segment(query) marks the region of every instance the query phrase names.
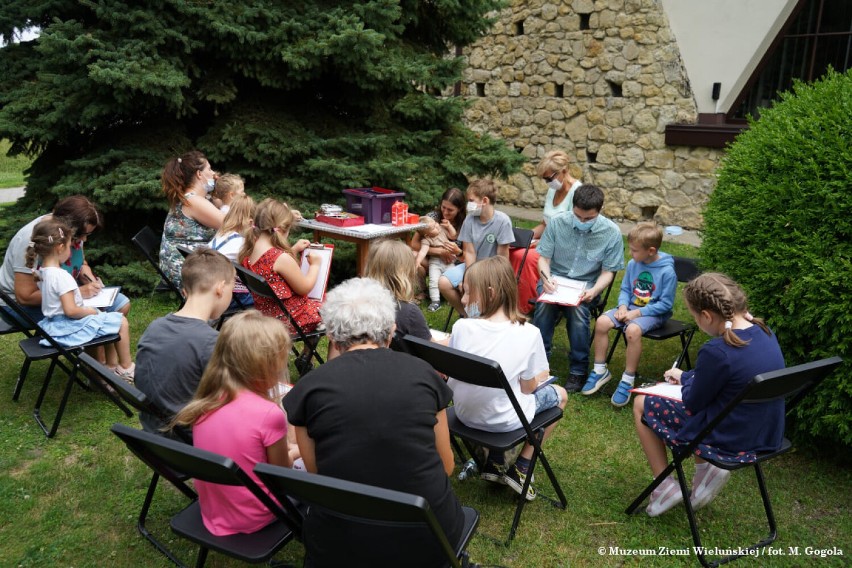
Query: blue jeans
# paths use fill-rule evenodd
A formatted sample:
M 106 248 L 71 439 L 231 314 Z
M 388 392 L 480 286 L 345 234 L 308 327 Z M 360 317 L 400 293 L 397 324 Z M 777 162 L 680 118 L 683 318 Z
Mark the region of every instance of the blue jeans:
M 569 345 L 569 366 L 570 374 L 586 376 L 589 364 L 591 334 L 590 327 L 591 314 L 588 303 L 582 303 L 575 307 L 540 302 L 536 304 L 532 322 L 540 330 L 547 356 L 550 360 L 553 335 L 560 316 L 565 316 Z M 542 283 L 538 283 L 538 294 L 541 294 Z
M 30 324 L 26 322 L 11 308 L 3 304 L 0 308 L 3 319 L 9 323 L 27 329 L 31 328 Z M 29 306 L 19 304 L 30 316 L 33 321 L 37 323 L 44 318 L 40 306 Z

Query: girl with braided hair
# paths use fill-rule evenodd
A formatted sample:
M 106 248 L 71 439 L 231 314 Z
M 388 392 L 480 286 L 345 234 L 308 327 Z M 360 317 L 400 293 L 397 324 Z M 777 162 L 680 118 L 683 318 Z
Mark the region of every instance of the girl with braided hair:
M 639 438 L 654 476 L 659 475 L 667 467 L 666 446 L 686 445 L 735 398 L 756 375 L 786 367 L 777 339 L 764 322 L 749 313 L 746 295 L 740 286 L 725 274 L 705 273 L 689 283 L 684 290 L 686 304 L 698 327 L 713 338 L 700 348 L 694 370 L 669 369 L 664 375 L 668 382 L 682 385 L 682 402 L 655 396 L 637 396 L 634 402 L 634 420 Z M 784 401 L 773 402 L 739 405 L 719 424 L 696 450 L 696 467 L 690 499 L 693 509 L 698 509 L 713 500 L 727 482 L 730 472 L 712 465 L 701 458 L 743 463 L 755 461 L 757 453 L 776 450 L 782 443 L 784 427 Z M 661 514 L 683 501 L 683 496 L 675 476 L 669 476 L 652 492 L 646 512 L 652 517 Z

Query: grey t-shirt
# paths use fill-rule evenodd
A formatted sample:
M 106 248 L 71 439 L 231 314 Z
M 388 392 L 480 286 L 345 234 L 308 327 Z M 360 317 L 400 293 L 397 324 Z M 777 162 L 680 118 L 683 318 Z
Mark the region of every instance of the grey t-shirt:
M 459 241 L 473 243 L 477 260 L 491 257 L 496 255 L 498 245 L 506 245 L 514 242 L 514 235 L 510 218 L 505 213 L 495 210 L 493 217 L 483 224 L 479 217 L 470 215 L 466 217 L 459 234 Z
M 188 403 L 194 395 L 204 370 L 211 356 L 219 333 L 202 320 L 169 314 L 152 322 L 139 340 L 136 358 L 135 385 L 157 406 L 169 415 L 170 419 Z M 160 429 L 168 425 L 149 413 L 140 413 L 140 421 L 145 430 L 160 434 L 164 432 Z

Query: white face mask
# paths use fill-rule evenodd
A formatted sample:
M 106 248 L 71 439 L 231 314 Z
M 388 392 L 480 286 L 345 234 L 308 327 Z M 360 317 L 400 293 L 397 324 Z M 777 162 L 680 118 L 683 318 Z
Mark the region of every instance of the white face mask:
M 215 179 L 210 178 L 212 179 L 207 180 L 206 183 L 206 189 L 207 193 L 209 193 L 213 191 L 215 187 Z
M 474 202 L 468 201 L 466 206 L 466 210 L 468 215 L 476 216 L 480 216 L 481 212 L 482 212 L 482 208 L 481 204 L 478 204 Z
M 548 182 L 547 183 L 548 188 L 555 190 L 553 191 L 558 191 L 562 189 L 563 185 L 561 181 L 555 178 Z

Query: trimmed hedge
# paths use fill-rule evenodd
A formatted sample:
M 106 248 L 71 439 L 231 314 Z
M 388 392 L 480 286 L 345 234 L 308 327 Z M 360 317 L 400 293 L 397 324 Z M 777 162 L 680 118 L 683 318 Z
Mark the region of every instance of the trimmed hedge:
M 852 446 L 852 318 L 852 116 L 852 70 L 843 74 L 829 70 L 825 77 L 813 84 L 798 84 L 770 109 L 766 109 L 731 145 L 719 171 L 718 184 L 704 212 L 705 228 L 701 250 L 702 266 L 727 273 L 744 286 L 749 293 L 752 312 L 765 318 L 776 332 L 789 365 L 839 354 L 846 362 L 800 405 L 793 425 L 797 438 Z

